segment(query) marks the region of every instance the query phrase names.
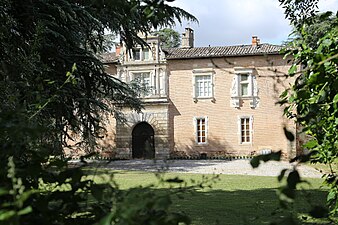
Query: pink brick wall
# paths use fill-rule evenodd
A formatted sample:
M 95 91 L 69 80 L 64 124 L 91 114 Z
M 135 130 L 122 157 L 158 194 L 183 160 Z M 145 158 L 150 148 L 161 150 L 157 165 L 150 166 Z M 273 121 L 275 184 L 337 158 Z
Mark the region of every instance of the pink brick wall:
M 172 151 L 184 151 L 191 155 L 198 154 L 204 151 L 210 155 L 224 153 L 240 155 L 247 155 L 254 151 L 258 153 L 263 149 L 282 150 L 286 154 L 295 147 L 290 145 L 284 134 L 283 127 L 286 126 L 293 132 L 295 132 L 295 126 L 292 121 L 288 121 L 283 118 L 283 108 L 275 104 L 278 100 L 279 95 L 289 83 L 284 77 L 277 78 L 277 75 L 281 75 L 287 73 L 288 67 L 285 61 L 282 61 L 282 56 L 253 56 L 249 57 L 235 57 L 224 59 L 216 59 L 172 60 L 168 60 L 169 82 L 169 93 L 171 104 L 169 108 L 171 133 L 172 137 L 170 141 Z M 260 101 L 258 108 L 251 109 L 249 104 L 249 100 L 243 100 L 243 107 L 237 108 L 230 107 L 230 93 L 234 71 L 234 67 L 248 67 L 255 68 L 257 82 L 259 91 L 258 94 Z M 193 70 L 204 69 L 213 68 L 214 72 L 214 103 L 211 99 L 199 100 L 196 104 L 193 100 Z M 238 123 L 238 116 L 253 116 L 253 138 L 251 144 L 240 144 L 239 140 Z M 208 144 L 196 144 L 195 139 L 193 117 L 208 116 Z

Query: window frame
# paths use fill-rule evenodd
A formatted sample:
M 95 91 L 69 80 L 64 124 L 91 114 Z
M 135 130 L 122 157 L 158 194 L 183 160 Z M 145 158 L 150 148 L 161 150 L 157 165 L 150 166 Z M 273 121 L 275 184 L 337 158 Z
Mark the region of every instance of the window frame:
M 234 70 L 234 74 L 230 91 L 230 106 L 236 108 L 240 108 L 242 103 L 241 104 L 241 100 L 249 100 L 250 102 L 250 108 L 254 108 L 258 107 L 259 103 L 258 90 L 258 84 L 256 79 L 256 75 L 254 74 L 255 70 L 254 68 L 249 68 L 235 67 Z M 247 85 L 247 95 L 244 95 L 242 91 L 243 89 L 243 85 Z M 247 76 L 247 80 L 242 80 L 242 76 Z
M 198 117 L 194 117 L 194 121 L 195 133 L 195 143 L 199 145 L 203 145 L 208 144 L 208 117 L 206 116 L 202 116 Z M 201 123 L 204 119 L 204 130 L 200 127 L 203 127 L 203 124 Z M 203 138 L 204 136 L 204 141 L 203 142 Z M 204 135 L 203 134 L 204 131 Z
M 237 76 L 239 76 L 238 80 L 239 80 L 238 84 L 239 88 L 239 92 L 238 92 L 240 97 L 252 97 L 253 95 L 251 89 L 252 91 L 252 82 L 250 82 L 251 76 L 247 73 L 248 74 L 244 73 L 242 73 Z M 241 88 L 245 85 L 247 85 L 247 94 L 243 94 L 243 89 Z M 248 78 L 246 80 L 242 80 L 242 77 L 245 76 Z M 251 91 L 251 95 L 250 93 Z
M 149 61 L 150 59 L 150 49 L 149 48 L 145 48 L 143 49 L 142 50 L 142 61 Z M 145 54 L 147 52 L 148 52 L 148 56 L 146 59 Z
M 141 61 L 142 60 L 141 57 L 142 52 L 141 54 L 141 48 L 133 48 L 132 51 L 132 57 L 134 61 Z M 135 56 L 136 54 L 134 53 L 138 52 L 138 54 L 139 58 L 137 60 Z
M 214 97 L 214 73 L 215 73 L 213 69 L 211 68 L 207 68 L 209 69 L 195 69 L 191 72 L 193 72 L 192 82 L 193 86 L 193 98 L 196 99 L 213 99 Z M 199 95 L 197 79 L 202 77 L 206 77 L 207 76 L 209 77 L 210 87 L 209 86 L 207 88 L 209 89 L 210 88 L 210 94 L 208 90 L 208 95 L 202 95 L 204 96 Z
M 239 116 L 238 119 L 238 129 L 239 139 L 239 143 L 245 145 L 251 145 L 253 142 L 253 116 Z M 242 129 L 243 125 L 245 126 L 244 130 Z M 245 121 L 244 125 L 243 123 L 242 125 L 242 121 Z M 245 133 L 243 137 L 243 132 Z M 249 138 L 249 141 L 246 140 Z M 247 131 L 247 127 L 249 128 Z M 244 142 L 243 140 L 244 137 Z
M 151 49 L 150 49 L 147 47 L 141 48 L 143 47 L 135 47 L 133 48 L 132 49 L 132 60 L 135 61 L 151 61 L 152 57 Z M 139 59 L 138 57 L 136 60 L 135 56 L 135 53 L 138 52 Z M 148 58 L 145 57 L 145 52 L 148 52 Z
M 141 83 L 142 87 L 147 89 L 147 92 L 143 93 L 140 94 L 141 97 L 148 97 L 153 95 L 154 89 L 154 84 L 153 86 L 154 81 L 152 76 L 152 72 L 147 70 L 148 71 L 131 71 L 131 81 L 134 81 L 138 75 L 140 75 L 142 76 L 140 81 L 139 82 Z M 148 74 L 149 83 L 148 87 L 147 85 L 143 86 L 144 84 L 145 79 L 144 78 L 144 74 Z

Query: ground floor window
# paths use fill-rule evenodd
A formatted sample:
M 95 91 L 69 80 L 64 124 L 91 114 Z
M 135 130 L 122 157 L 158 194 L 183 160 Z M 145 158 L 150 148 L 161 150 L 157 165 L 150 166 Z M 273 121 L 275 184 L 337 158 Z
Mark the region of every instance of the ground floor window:
M 241 117 L 239 122 L 240 136 L 240 143 L 251 143 L 252 141 L 252 117 Z
M 195 118 L 196 134 L 196 141 L 198 144 L 202 144 L 207 143 L 207 118 L 205 117 L 201 117 L 199 118 Z

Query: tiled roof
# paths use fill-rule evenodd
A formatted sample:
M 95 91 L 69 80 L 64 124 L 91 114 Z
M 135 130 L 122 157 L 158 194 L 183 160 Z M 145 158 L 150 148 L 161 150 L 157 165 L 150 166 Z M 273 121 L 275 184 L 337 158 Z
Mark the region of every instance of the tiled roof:
M 218 57 L 241 56 L 266 55 L 267 54 L 278 54 L 283 47 L 278 45 L 264 44 L 259 44 L 258 46 L 246 45 L 231 46 L 213 47 L 205 47 L 183 48 L 172 48 L 164 49 L 165 54 L 167 59 L 180 59 L 201 58 Z

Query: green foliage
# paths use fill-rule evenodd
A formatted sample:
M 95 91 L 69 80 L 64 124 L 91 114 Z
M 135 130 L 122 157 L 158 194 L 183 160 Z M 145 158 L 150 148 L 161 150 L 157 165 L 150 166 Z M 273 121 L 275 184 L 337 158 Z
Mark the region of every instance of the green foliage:
M 325 181 L 330 190 L 327 198 L 331 216 L 337 214 L 338 210 L 338 197 L 337 189 L 338 181 L 336 168 L 331 166 L 338 156 L 338 107 L 337 103 L 338 95 L 338 37 L 338 17 L 331 12 L 327 12 L 320 15 L 316 15 L 317 5 L 318 1 L 288 1 L 282 0 L 281 3 L 285 9 L 286 17 L 290 19 L 296 30 L 300 36 L 291 42 L 291 47 L 286 50 L 286 54 L 292 57 L 293 64 L 289 71 L 289 75 L 295 77 L 295 83 L 292 87 L 290 96 L 283 94 L 281 102 L 287 102 L 286 114 L 297 119 L 297 123 L 303 128 L 303 130 L 310 138 L 308 142 L 303 146 L 311 152 L 308 156 L 296 158 L 301 162 L 308 161 L 328 164 L 330 168 L 330 172 L 324 175 Z M 311 214 L 316 217 L 325 216 L 327 213 L 318 206 Z
M 273 160 L 276 161 L 280 161 L 281 157 L 281 151 L 277 151 L 279 152 L 274 152 L 267 154 L 255 156 L 254 158 L 250 160 L 250 163 L 253 168 L 257 168 L 260 164 L 260 160 L 261 161 L 265 162 Z
M 159 36 L 163 48 L 174 48 L 179 47 L 181 43 L 180 34 L 176 31 L 170 28 L 165 28 L 158 31 L 154 33 Z
M 297 168 L 300 164 L 299 163 L 294 165 L 293 169 L 283 169 L 278 177 L 278 181 L 282 184 L 279 188 L 277 192 L 282 213 L 284 218 L 280 220 L 276 220 L 270 224 L 279 225 L 296 225 L 305 220 L 308 220 L 308 218 L 327 218 L 329 210 L 325 205 L 324 207 L 320 202 L 312 201 L 313 196 L 308 196 L 304 199 L 300 198 L 299 186 L 303 184 L 311 185 L 307 181 L 301 178 Z M 267 162 L 272 160 L 275 161 L 280 161 L 281 152 L 277 152 L 275 153 L 255 156 L 250 162 L 253 168 L 259 167 L 260 161 Z M 306 201 L 310 204 L 310 208 L 305 212 L 302 218 L 298 218 L 298 212 L 296 211 L 294 206 L 296 201 Z M 336 218 L 332 217 L 329 221 L 333 223 Z
M 32 206 L 25 206 L 25 203 L 27 200 L 35 192 L 32 190 L 25 190 L 25 187 L 22 182 L 22 179 L 16 177 L 15 166 L 12 156 L 8 160 L 8 167 L 7 176 L 10 180 L 11 184 L 8 188 L 0 187 L 0 197 L 3 201 L 1 202 L 0 209 L 0 224 L 20 225 L 19 218 L 32 212 Z
M 78 144 L 90 151 L 95 149 L 96 139 L 101 137 L 104 127 L 104 116 L 108 113 L 115 115 L 119 113 L 121 107 L 129 107 L 135 110 L 141 110 L 141 102 L 138 97 L 137 89 L 107 74 L 102 63 L 97 55 L 105 49 L 105 29 L 114 35 L 119 34 L 122 40 L 130 47 L 137 43 L 145 44 L 136 34 L 140 32 L 146 33 L 156 27 L 172 26 L 176 20 L 181 21 L 181 19 L 196 20 L 192 15 L 179 8 L 168 6 L 164 0 L 147 1 L 139 0 L 110 0 L 106 1 L 96 0 L 73 1 L 67 0 L 38 0 L 34 1 L 14 0 L 2 0 L 0 4 L 0 98 L 0 162 L 10 161 L 8 165 L 2 165 L 0 172 L 0 224 L 88 224 L 103 223 L 111 219 L 111 213 L 121 199 L 116 198 L 117 189 L 111 179 L 99 184 L 88 178 L 81 167 L 68 167 L 67 161 L 62 158 L 63 149 L 72 138 L 71 133 L 75 133 L 82 137 L 82 142 Z M 172 216 L 168 213 L 161 218 L 172 221 L 165 216 Z
M 315 225 L 316 224 L 328 225 L 327 220 L 323 219 L 319 219 L 315 223 L 313 218 L 306 212 L 310 212 L 311 206 L 319 203 L 325 201 L 325 191 L 320 189 L 321 183 L 321 179 L 303 179 L 304 182 L 298 185 L 295 191 L 297 198 L 292 204 L 292 208 L 282 208 L 276 196 L 276 191 L 280 185 L 275 177 L 264 176 L 230 175 L 221 174 L 215 183 L 212 184 L 212 188 L 196 189 L 186 192 L 182 192 L 172 198 L 173 203 L 172 210 L 177 211 L 183 211 L 191 218 L 192 224 L 196 225 L 215 224 L 238 225 L 256 225 L 269 224 L 273 221 L 279 221 L 290 215 L 289 210 L 295 216 L 294 221 L 300 222 L 299 224 Z M 115 180 L 121 188 L 127 189 L 133 187 L 150 183 L 156 183 L 156 178 L 152 173 L 133 171 L 120 171 L 115 176 Z M 178 176 L 178 180 L 185 180 L 190 186 L 192 178 L 196 182 L 202 181 L 204 175 L 210 178 L 214 175 L 191 174 L 181 173 L 166 173 L 164 179 L 168 178 Z M 154 188 L 153 193 L 159 195 L 176 189 L 169 189 L 161 186 L 158 188 Z M 307 218 L 305 222 L 302 217 Z
M 304 24 L 311 23 L 313 16 L 315 16 L 317 12 L 319 0 L 278 0 L 280 3 L 285 12 L 285 18 L 290 20 L 291 24 L 295 26 L 297 29 L 303 26 Z
M 83 137 L 83 145 L 88 147 L 89 152 L 95 144 L 95 138 L 100 137 L 104 129 L 104 112 L 114 113 L 119 112 L 120 106 L 126 106 L 139 111 L 141 106 L 137 91 L 126 84 L 106 74 L 103 66 L 96 54 L 104 50 L 105 30 L 109 31 L 114 35 L 119 34 L 121 38 L 130 48 L 137 42 L 144 43 L 136 34 L 140 32 L 146 33 L 152 29 L 165 26 L 172 26 L 176 20 L 180 21 L 184 18 L 194 20 L 193 16 L 179 8 L 169 6 L 163 0 L 151 1 L 140 1 L 112 0 L 103 2 L 99 0 L 88 0 L 80 1 L 58 0 L 18 1 L 5 0 L 0 2 L 0 41 L 2 51 L 0 55 L 0 102 L 2 106 L 2 111 L 11 113 L 21 111 L 35 124 L 45 128 L 44 132 L 40 133 L 40 138 L 52 146 L 54 152 L 60 154 L 63 146 L 67 144 L 66 140 L 72 138 L 69 134 L 73 132 Z M 64 84 L 67 72 L 71 71 L 74 64 L 78 67 L 72 72 L 73 82 Z
M 116 220 L 115 224 L 122 225 L 145 225 L 149 224 L 160 225 L 183 224 L 190 224 L 191 222 L 189 217 L 182 213 L 178 212 L 170 212 L 169 208 L 172 204 L 171 196 L 167 192 L 163 193 L 157 193 L 150 189 L 146 188 L 135 188 L 133 189 L 129 189 L 122 197 L 123 200 L 117 204 L 116 216 Z M 135 204 L 136 201 L 139 204 Z

